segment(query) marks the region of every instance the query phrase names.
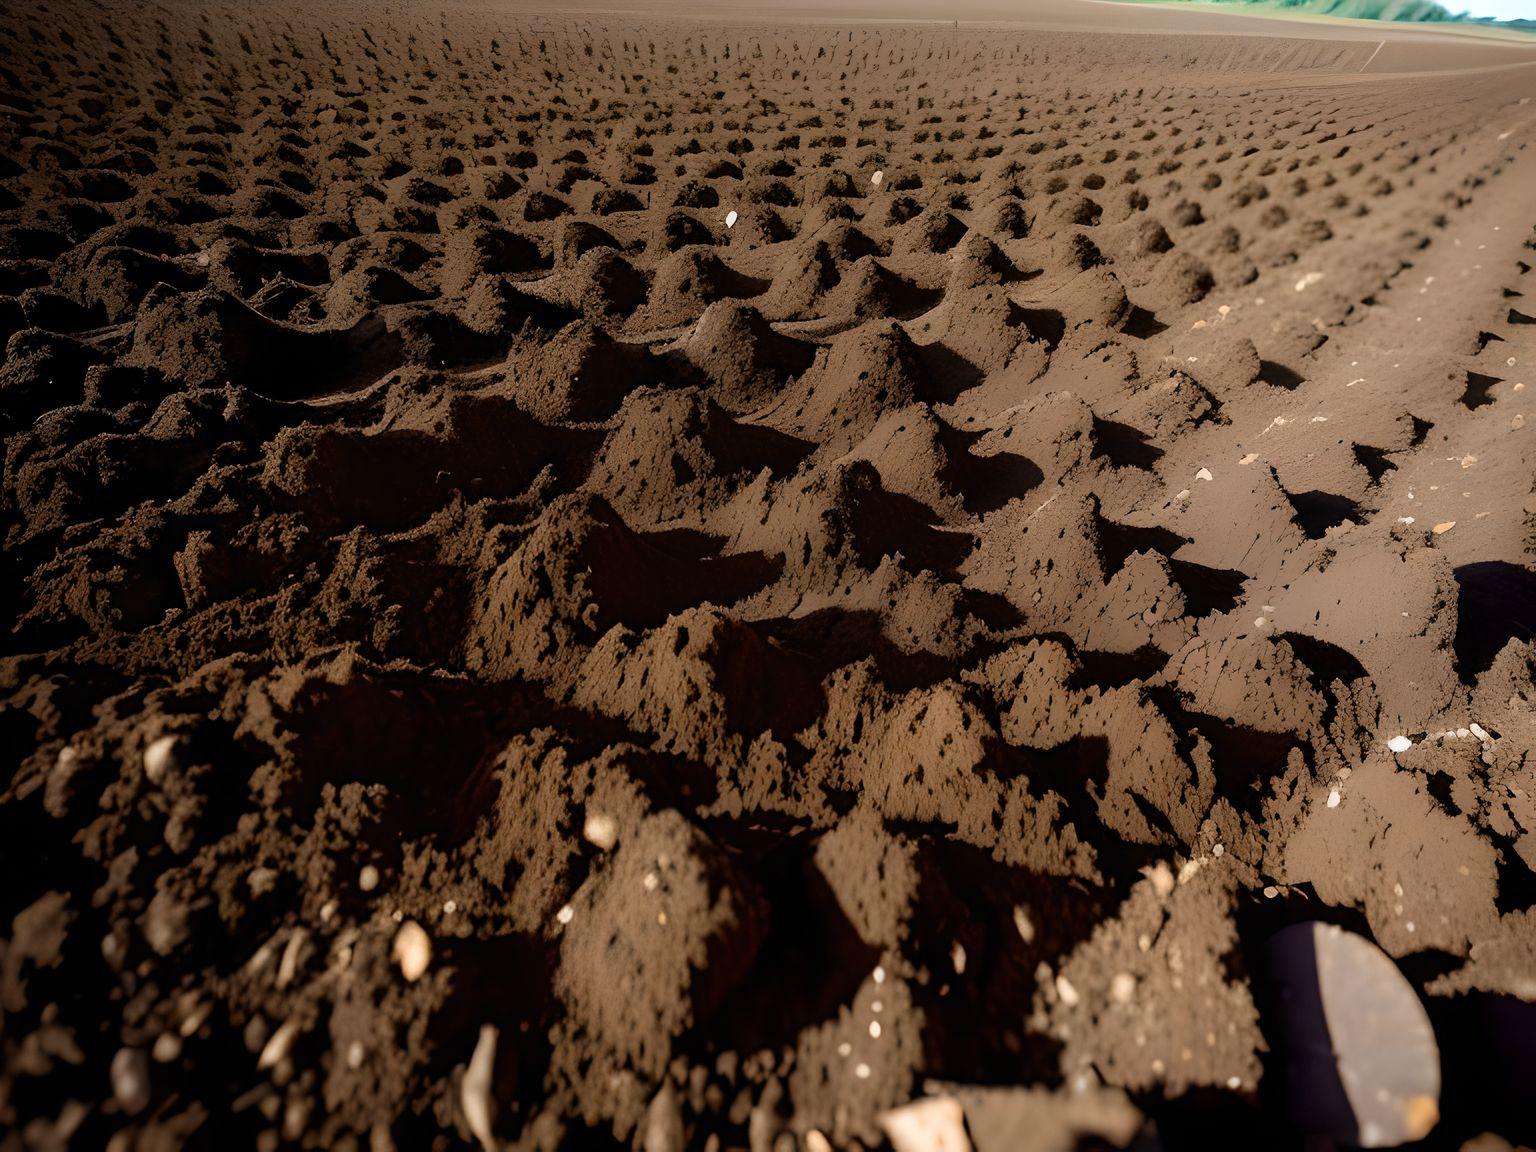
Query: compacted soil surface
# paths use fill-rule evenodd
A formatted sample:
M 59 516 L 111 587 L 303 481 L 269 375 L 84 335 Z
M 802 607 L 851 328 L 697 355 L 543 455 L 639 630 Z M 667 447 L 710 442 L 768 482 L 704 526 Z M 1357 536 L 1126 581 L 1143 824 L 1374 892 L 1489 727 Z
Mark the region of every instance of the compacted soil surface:
M 1536 148 L 1536 70 L 1507 56 L 1439 71 L 1388 71 L 1377 40 L 885 23 L 521 12 L 509 5 L 19 3 L 0 13 L 0 430 L 4 434 L 0 823 L 0 1148 L 709 1149 L 945 1148 L 915 1128 L 1002 1149 L 1301 1147 L 1293 999 L 1269 968 L 1274 934 L 1305 921 L 1339 926 L 1381 951 L 1433 1028 L 1439 1078 L 1393 1104 L 1401 1132 L 1360 1124 L 1359 1140 L 1493 1151 L 1531 1140 L 1536 994 Z

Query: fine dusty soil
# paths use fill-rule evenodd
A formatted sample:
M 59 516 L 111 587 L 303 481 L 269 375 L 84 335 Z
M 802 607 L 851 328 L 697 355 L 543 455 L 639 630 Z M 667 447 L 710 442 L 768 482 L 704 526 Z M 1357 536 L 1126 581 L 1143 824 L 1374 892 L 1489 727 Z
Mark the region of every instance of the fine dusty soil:
M 1532 1139 L 1536 973 L 1536 274 L 1536 68 L 1493 56 L 1451 71 L 1386 71 L 1377 40 L 907 24 L 523 12 L 499 7 L 13 3 L 0 16 L 0 415 L 5 441 L 3 598 L 13 606 L 0 677 L 7 770 L 0 780 L 0 1148 L 617 1148 L 779 1151 L 879 1147 L 885 1110 L 942 1091 L 961 1101 L 977 1149 L 1300 1147 L 1299 1120 L 1278 1102 L 1277 1003 L 1263 969 L 1264 943 L 1288 925 L 1321 919 L 1374 941 L 1420 995 L 1436 1031 L 1443 1083 L 1429 1147 L 1495 1150 Z

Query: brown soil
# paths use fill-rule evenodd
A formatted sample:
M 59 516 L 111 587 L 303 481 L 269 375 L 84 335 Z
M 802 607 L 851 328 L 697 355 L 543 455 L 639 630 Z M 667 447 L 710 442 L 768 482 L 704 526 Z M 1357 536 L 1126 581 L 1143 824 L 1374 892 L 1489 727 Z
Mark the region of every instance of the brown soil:
M 1536 461 L 1529 415 L 1536 355 L 1536 75 L 1508 45 L 1458 47 L 1467 71 L 1413 72 L 1414 51 L 1326 28 L 1283 36 L 650 16 L 528 14 L 487 6 L 92 4 L 7 4 L 0 24 L 0 422 L 5 438 L 3 591 L 15 610 L 0 674 L 8 768 L 0 795 L 0 1149 L 113 1147 L 807 1149 L 877 1147 L 885 1110 L 953 1084 L 977 1148 L 1300 1147 L 1299 1121 L 1282 1106 L 1264 942 L 1297 921 L 1341 923 L 1390 955 L 1427 1007 L 1442 1057 L 1441 1120 L 1424 1147 L 1493 1149 L 1531 1138 L 1536 952 Z

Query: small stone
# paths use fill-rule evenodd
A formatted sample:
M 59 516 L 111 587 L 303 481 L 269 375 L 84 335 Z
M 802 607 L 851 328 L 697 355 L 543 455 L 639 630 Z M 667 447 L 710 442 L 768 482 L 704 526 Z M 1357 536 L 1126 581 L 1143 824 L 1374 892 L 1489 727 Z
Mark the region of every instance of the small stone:
M 308 937 L 308 931 L 300 927 L 289 939 L 281 957 L 276 978 L 276 987 L 280 989 L 287 987 L 292 981 L 298 970 L 299 960 Z
M 730 210 L 725 217 L 725 225 L 727 229 L 732 228 L 738 219 L 738 213 L 734 210 Z
M 146 910 L 143 920 L 143 929 L 146 939 L 155 952 L 163 956 L 168 955 L 183 943 L 190 935 L 189 908 L 168 889 L 157 892 Z
M 1444 521 L 1433 526 L 1432 531 L 1434 535 L 1440 535 L 1445 533 L 1455 527 L 1456 521 Z
M 683 1152 L 686 1142 L 685 1126 L 681 1103 L 671 1080 L 666 1080 L 649 1105 L 644 1123 L 641 1152 Z
M 141 1049 L 124 1047 L 116 1053 L 110 1065 L 110 1079 L 114 1097 L 121 1108 L 131 1116 L 144 1110 L 150 1100 L 149 1063 L 145 1053 Z
M 1111 981 L 1110 990 L 1111 999 L 1117 1003 L 1122 1004 L 1129 1003 L 1133 998 L 1137 983 L 1135 977 L 1128 973 L 1120 972 L 1115 975 Z
M 300 1029 L 300 1022 L 295 1018 L 290 1018 L 283 1023 L 271 1036 L 262 1048 L 257 1061 L 258 1070 L 268 1070 L 274 1068 L 287 1058 Z
M 1413 741 L 1408 737 L 1404 735 L 1398 735 L 1391 738 L 1388 742 L 1388 746 L 1391 751 L 1395 753 L 1401 753 L 1410 749 L 1413 745 Z
M 496 1049 L 500 1030 L 488 1023 L 481 1026 L 476 1046 L 460 1086 L 460 1101 L 468 1127 L 487 1152 L 496 1152 L 497 1146 L 493 1130 L 495 1104 L 491 1091 Z M 645 1152 L 651 1152 L 648 1144 Z
M 1080 995 L 1074 986 L 1065 975 L 1058 974 L 1054 981 L 1057 994 L 1062 1004 L 1070 1009 L 1080 1003 Z
M 1333 809 L 1338 807 L 1341 799 L 1338 789 L 1331 789 L 1328 795 L 1326 803 L 1327 808 Z
M 425 973 L 430 963 L 432 952 L 431 940 L 426 931 L 415 920 L 408 920 L 401 925 L 394 938 L 392 954 L 407 982 L 414 982 Z
M 970 1152 L 971 1146 L 965 1127 L 964 1112 L 959 1102 L 951 1097 L 930 1097 L 886 1112 L 879 1117 L 879 1122 L 895 1152 Z
M 1171 870 L 1166 862 L 1160 862 L 1143 869 L 1143 873 L 1151 883 L 1156 894 L 1161 898 L 1167 898 L 1173 891 L 1175 887 L 1175 878 Z
M 882 170 L 876 170 L 871 177 L 871 184 L 878 187 L 883 181 L 884 174 Z
M 588 841 L 602 851 L 609 851 L 616 845 L 618 837 L 618 823 L 612 816 L 600 813 L 589 813 L 584 823 L 583 834 Z
M 174 734 L 167 734 L 156 739 L 147 746 L 143 754 L 143 769 L 145 776 L 152 784 L 159 786 L 176 766 L 176 752 L 178 745 L 178 737 Z
M 1195 474 L 1196 479 L 1206 481 L 1212 481 L 1214 477 L 1208 468 L 1202 467 Z
M 193 1037 L 203 1026 L 212 1012 L 212 1003 L 206 1003 L 198 1004 L 194 1002 L 188 1009 L 179 1027 L 179 1033 L 184 1040 Z
M 359 889 L 365 893 L 371 892 L 378 887 L 380 879 L 379 870 L 373 865 L 364 865 L 359 874 Z
M 157 1037 L 152 1047 L 151 1053 L 155 1061 L 159 1063 L 173 1063 L 179 1058 L 182 1051 L 183 1043 L 181 1036 L 174 1032 L 164 1032 Z

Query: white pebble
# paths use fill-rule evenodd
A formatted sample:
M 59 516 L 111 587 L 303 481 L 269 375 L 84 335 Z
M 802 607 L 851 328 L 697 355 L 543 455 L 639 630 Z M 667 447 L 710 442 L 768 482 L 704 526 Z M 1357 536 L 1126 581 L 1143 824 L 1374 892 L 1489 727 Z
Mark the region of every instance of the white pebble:
M 393 940 L 393 956 L 407 982 L 414 982 L 426 972 L 431 960 L 432 944 L 427 932 L 415 920 L 406 920 L 398 930 Z
M 257 1062 L 257 1070 L 267 1070 L 275 1067 L 286 1059 L 300 1030 L 299 1021 L 295 1018 L 289 1018 L 271 1036 L 262 1049 Z
M 725 225 L 728 230 L 733 227 L 738 218 L 738 213 L 734 210 L 730 210 L 725 217 Z
M 178 743 L 178 737 L 172 733 L 158 738 L 147 746 L 143 754 L 143 768 L 146 778 L 153 784 L 158 786 L 175 766 L 175 754 Z
M 1063 1005 L 1069 1008 L 1075 1007 L 1080 1001 L 1080 996 L 1074 985 L 1065 976 L 1058 974 L 1055 979 L 1055 987 L 1059 998 Z
M 152 1048 L 152 1055 L 155 1061 L 161 1063 L 171 1063 L 177 1060 L 181 1054 L 182 1048 L 182 1037 L 177 1033 L 173 1031 L 163 1033 L 157 1037 Z
M 567 925 L 572 922 L 574 915 L 574 909 L 568 904 L 563 906 L 557 911 L 556 916 L 557 921 L 563 925 Z
M 373 891 L 378 885 L 380 878 L 380 874 L 377 868 L 372 864 L 363 866 L 359 874 L 359 887 L 365 893 Z
M 461 1083 L 460 1097 L 465 1119 L 471 1132 L 480 1142 L 486 1152 L 494 1152 L 497 1147 L 493 1131 L 494 1103 L 491 1093 L 492 1078 L 499 1030 L 488 1022 L 481 1027 L 477 1044 Z
M 1330 789 L 1326 803 L 1327 808 L 1331 809 L 1338 808 L 1340 801 L 1340 792 L 1336 789 Z
M 124 1047 L 116 1053 L 110 1065 L 110 1078 L 114 1097 L 121 1108 L 130 1115 L 140 1113 L 150 1102 L 149 1067 L 145 1054 L 140 1049 Z
M 1409 750 L 1413 745 L 1413 741 L 1408 737 L 1404 735 L 1398 735 L 1391 738 L 1388 742 L 1389 749 L 1395 753 L 1400 753 Z
M 618 840 L 618 824 L 614 817 L 601 813 L 589 813 L 584 821 L 583 834 L 587 841 L 603 851 L 611 850 Z
M 1125 1004 L 1130 1002 L 1134 995 L 1136 987 L 1136 978 L 1129 973 L 1121 972 L 1115 975 L 1111 981 L 1110 992 L 1111 997 L 1116 1003 Z

